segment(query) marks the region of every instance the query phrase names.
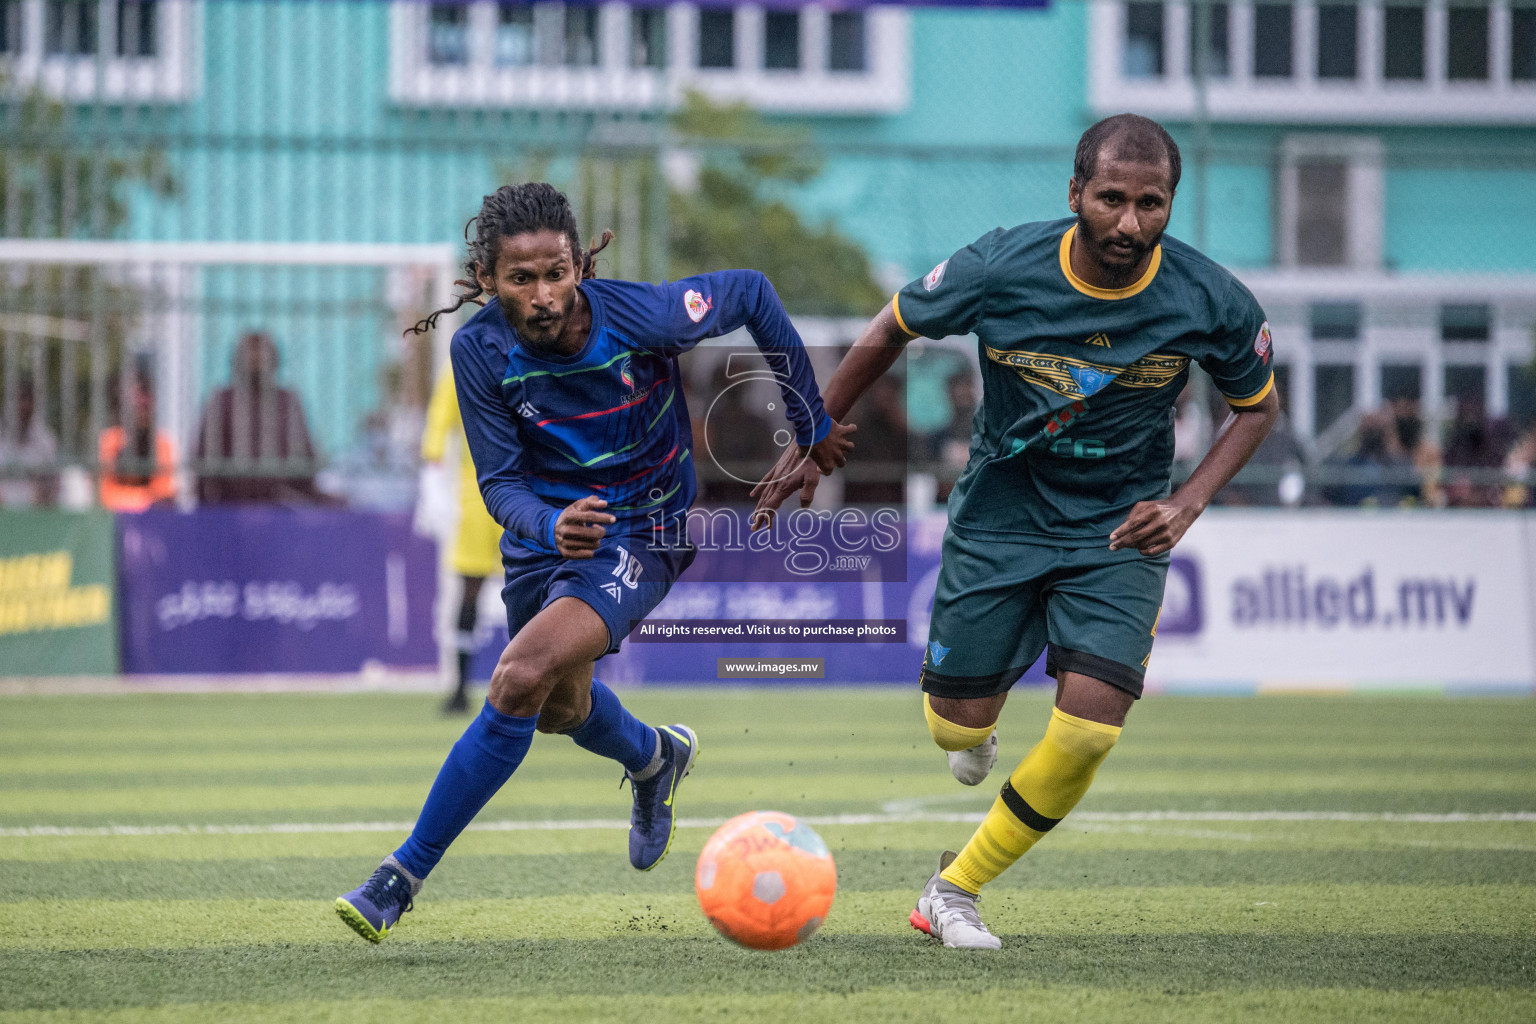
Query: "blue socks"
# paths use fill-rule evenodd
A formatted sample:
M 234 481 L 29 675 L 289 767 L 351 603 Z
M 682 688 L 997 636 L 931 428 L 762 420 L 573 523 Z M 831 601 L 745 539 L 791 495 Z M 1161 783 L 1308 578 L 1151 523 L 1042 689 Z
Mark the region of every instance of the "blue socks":
M 530 748 L 537 718 L 504 715 L 487 702 L 450 752 L 435 781 L 409 838 L 393 856 L 415 880 L 424 880 L 459 834 L 512 775 Z
M 520 717 L 503 714 L 487 702 L 450 752 L 431 789 L 411 835 L 392 856 L 416 884 L 427 877 L 456 838 L 514 773 L 531 746 L 538 716 Z M 646 777 L 659 767 L 660 746 L 656 731 L 630 714 L 608 687 L 594 679 L 591 692 L 592 708 L 589 718 L 569 734 L 580 747 L 620 762 L 633 776 Z
M 659 752 L 659 742 L 655 730 L 636 718 L 624 708 L 618 697 L 605 685 L 594 678 L 591 690 L 592 712 L 583 723 L 568 734 L 578 746 L 619 762 L 631 773 L 643 776 Z

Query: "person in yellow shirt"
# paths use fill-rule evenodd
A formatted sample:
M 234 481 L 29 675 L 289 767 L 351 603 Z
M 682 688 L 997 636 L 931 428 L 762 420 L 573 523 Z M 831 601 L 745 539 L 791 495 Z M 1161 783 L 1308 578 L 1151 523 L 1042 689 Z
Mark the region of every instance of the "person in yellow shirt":
M 469 709 L 468 701 L 469 667 L 475 648 L 478 598 L 485 578 L 501 569 L 500 543 L 503 531 L 486 510 L 464 436 L 451 366 L 445 365 L 437 378 L 429 404 L 421 447 L 421 457 L 426 463 L 441 464 L 445 456 L 449 435 L 456 437 L 459 444 L 459 516 L 451 564 L 463 581 L 456 628 L 457 674 L 456 686 L 443 706 L 444 714 L 466 713 Z

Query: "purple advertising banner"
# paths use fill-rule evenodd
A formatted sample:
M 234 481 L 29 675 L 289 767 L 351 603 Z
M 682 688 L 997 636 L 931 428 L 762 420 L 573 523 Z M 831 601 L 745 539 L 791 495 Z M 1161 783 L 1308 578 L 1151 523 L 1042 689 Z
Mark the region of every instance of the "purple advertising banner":
M 691 568 L 647 620 L 634 630 L 619 652 L 597 662 L 596 677 L 613 684 L 717 683 L 723 680 L 717 659 L 822 660 L 825 683 L 883 683 L 916 687 L 921 669 L 939 564 L 939 550 L 946 519 L 942 513 L 906 523 L 905 564 L 894 581 L 879 578 L 880 562 L 870 562 L 870 576 L 860 582 L 764 582 L 696 580 Z M 489 630 L 472 666 L 476 679 L 487 679 L 507 639 L 504 623 Z M 755 683 L 777 681 L 779 676 L 732 673 L 730 680 Z M 1042 659 L 1022 678 L 1025 683 L 1046 682 Z M 772 565 L 743 576 L 759 580 L 775 571 Z M 805 678 L 786 678 L 782 681 L 806 686 Z M 779 555 L 766 551 L 759 556 L 782 561 Z
M 438 662 L 432 612 L 436 585 L 435 543 L 414 534 L 408 517 L 339 510 L 246 506 L 203 508 L 191 513 L 155 510 L 117 517 L 122 667 L 126 673 L 347 673 L 372 663 L 400 667 L 432 667 Z

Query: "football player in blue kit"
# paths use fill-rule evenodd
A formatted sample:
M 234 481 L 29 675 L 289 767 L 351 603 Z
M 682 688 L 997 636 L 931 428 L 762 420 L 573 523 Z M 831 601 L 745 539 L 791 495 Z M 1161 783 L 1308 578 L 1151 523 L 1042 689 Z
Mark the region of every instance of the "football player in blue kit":
M 703 340 L 745 326 L 776 371 L 799 449 L 825 474 L 844 464 L 853 429 L 827 417 L 803 344 L 766 277 L 755 271 L 719 271 L 660 285 L 593 278 L 593 257 L 612 235 L 585 251 L 567 197 L 545 183 L 502 187 L 486 198 L 475 220 L 459 302 L 416 325 L 421 331 L 468 301 L 484 305 L 452 338 L 451 357 L 465 432 L 487 510 L 500 526 L 510 640 L 493 674 L 484 708 L 449 752 L 409 838 L 359 887 L 336 900 L 339 916 L 364 938 L 377 943 L 387 936 L 451 843 L 518 768 L 536 731 L 569 735 L 578 746 L 620 762 L 634 794 L 628 852 L 634 868 L 648 871 L 667 853 L 674 828 L 674 796 L 697 756 L 698 738 L 686 725 L 650 726 L 634 717 L 594 674 L 594 662 L 611 653 L 667 592 L 695 555 L 683 527 L 696 491 L 690 425 L 676 357 Z

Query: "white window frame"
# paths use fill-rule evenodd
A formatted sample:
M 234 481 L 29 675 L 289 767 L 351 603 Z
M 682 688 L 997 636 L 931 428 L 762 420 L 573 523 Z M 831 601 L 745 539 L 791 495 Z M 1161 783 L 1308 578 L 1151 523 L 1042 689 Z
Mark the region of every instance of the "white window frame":
M 1229 0 L 1229 76 L 1207 78 L 1205 89 L 1206 109 L 1213 120 L 1238 122 L 1332 123 L 1345 120 L 1369 123 L 1411 124 L 1448 123 L 1536 125 L 1536 82 L 1511 81 L 1509 63 L 1511 0 L 1490 0 L 1488 77 L 1487 81 L 1447 81 L 1447 0 L 1429 0 L 1426 7 L 1425 79 L 1411 82 L 1385 81 L 1382 75 L 1384 37 L 1383 0 L 1360 0 L 1358 77 L 1352 80 L 1316 78 L 1317 0 L 1295 0 L 1294 75 L 1288 79 L 1256 78 L 1252 72 L 1254 0 Z M 1089 102 L 1099 115 L 1130 109 L 1155 117 L 1189 118 L 1197 112 L 1197 85 L 1187 70 L 1189 0 L 1166 0 L 1163 77 L 1130 79 L 1122 74 L 1126 0 L 1092 0 L 1088 32 Z
M 629 65 L 630 4 L 613 0 L 599 5 L 600 61 L 594 68 L 544 65 L 501 67 L 492 63 L 496 0 L 475 0 L 469 6 L 470 59 L 463 65 L 433 65 L 426 60 L 425 35 L 430 4 L 415 0 L 392 0 L 390 11 L 390 98 L 405 106 L 647 110 L 676 108 L 688 90 L 698 90 L 720 102 L 743 101 L 759 109 L 783 113 L 842 114 L 898 113 L 910 102 L 910 14 L 902 9 L 866 6 L 866 71 L 859 72 L 829 70 L 830 9 L 813 3 L 800 8 L 801 68 L 795 71 L 763 69 L 764 9 L 760 4 L 744 4 L 735 8 L 735 67 L 726 70 L 697 67 L 698 7 L 690 2 L 667 6 L 667 62 L 665 68 L 634 68 Z
M 186 101 L 196 92 L 198 63 L 195 48 L 201 6 L 190 0 L 158 0 L 157 52 L 153 57 L 119 56 L 115 53 L 117 0 L 98 0 L 97 43 L 96 54 L 54 55 L 45 54 L 46 0 L 21 0 L 21 48 L 19 53 L 0 55 L 9 93 L 14 95 L 36 89 L 53 98 L 68 101 L 128 102 L 145 103 Z
M 1354 365 L 1355 394 L 1353 408 L 1362 414 L 1381 404 L 1380 368 L 1387 363 L 1419 366 L 1422 408 L 1431 421 L 1449 412 L 1443 396 L 1446 367 L 1462 365 L 1481 366 L 1484 370 L 1486 408 L 1494 417 L 1507 413 L 1507 381 L 1510 367 L 1528 364 L 1536 347 L 1532 340 L 1536 322 L 1536 274 L 1399 273 L 1341 268 L 1273 268 L 1237 270 L 1237 275 L 1265 308 L 1275 337 L 1278 362 L 1289 367 L 1291 424 L 1305 442 L 1314 439 L 1313 373 L 1317 364 Z M 1492 317 L 1489 341 L 1472 343 L 1443 342 L 1440 337 L 1439 308 L 1449 302 L 1488 303 Z M 1361 334 L 1353 341 L 1315 340 L 1310 335 L 1309 312 L 1319 302 L 1356 302 L 1361 308 Z
M 1383 163 L 1383 144 L 1379 137 L 1370 136 L 1296 134 L 1282 140 L 1276 185 L 1276 220 L 1277 264 L 1285 268 L 1298 268 L 1298 217 L 1300 206 L 1298 187 L 1298 164 L 1314 158 L 1332 158 L 1344 161 L 1347 196 L 1345 235 L 1345 262 L 1341 267 L 1356 270 L 1378 270 L 1382 265 L 1385 185 Z

